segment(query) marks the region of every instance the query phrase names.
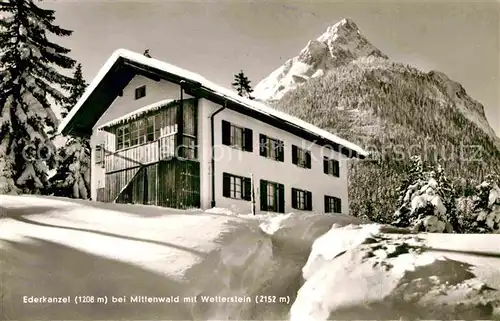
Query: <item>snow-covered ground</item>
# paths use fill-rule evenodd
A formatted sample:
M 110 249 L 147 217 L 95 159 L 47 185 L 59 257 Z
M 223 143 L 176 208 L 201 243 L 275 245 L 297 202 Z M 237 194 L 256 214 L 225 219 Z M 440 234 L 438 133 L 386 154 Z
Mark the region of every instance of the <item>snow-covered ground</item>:
M 418 234 L 411 234 L 399 229 L 372 224 L 374 225 L 335 227 L 315 241 L 311 254 L 303 270 L 303 275 L 306 281 L 291 309 L 291 321 L 315 321 L 331 319 L 356 319 L 360 320 L 373 319 L 394 319 L 402 317 L 406 319 L 499 319 L 500 315 L 500 258 L 500 239 L 498 235 Z
M 385 319 L 413 318 L 438 319 L 491 319 L 498 315 L 500 278 L 500 244 L 498 235 L 408 234 L 403 230 L 363 222 L 353 217 L 316 214 L 295 214 L 262 216 L 234 215 L 223 209 L 207 211 L 185 211 L 136 205 L 105 204 L 46 197 L 1 195 L 0 200 L 0 255 L 2 319 L 29 320 L 95 319 L 242 320 L 270 320 Z M 23 297 L 70 297 L 71 303 L 23 303 Z M 250 302 L 209 303 L 202 302 L 202 297 L 240 299 Z M 166 302 L 147 303 L 153 297 Z M 122 298 L 125 302 L 112 302 L 113 298 Z M 180 302 L 167 302 L 177 297 Z

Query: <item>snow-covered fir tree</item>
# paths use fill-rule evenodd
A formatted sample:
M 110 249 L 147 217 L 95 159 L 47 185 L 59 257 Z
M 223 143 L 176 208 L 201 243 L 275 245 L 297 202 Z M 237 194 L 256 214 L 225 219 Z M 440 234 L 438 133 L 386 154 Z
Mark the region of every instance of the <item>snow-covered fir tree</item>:
M 66 143 L 58 150 L 59 162 L 56 174 L 51 179 L 52 184 L 51 189 L 53 195 L 60 196 L 86 199 L 90 197 L 90 167 L 91 163 L 90 152 L 90 142 L 89 138 L 79 137 L 67 137 Z M 84 92 L 87 85 L 83 77 L 82 67 L 79 63 L 75 70 L 72 83 L 68 89 L 70 94 L 68 103 L 64 105 L 61 111 L 61 116 L 66 117 L 67 115 L 76 104 Z
M 68 37 L 73 33 L 54 24 L 55 12 L 41 8 L 33 0 L 5 0 L 0 2 L 0 80 L 0 159 L 0 193 L 44 193 L 47 186 L 47 172 L 54 165 L 55 149 L 48 136 L 47 132 L 54 129 L 58 122 L 48 98 L 60 104 L 66 103 L 67 98 L 62 91 L 64 86 L 71 82 L 71 78 L 62 74 L 59 70 L 73 68 L 75 61 L 66 55 L 71 51 L 51 41 L 55 36 Z
M 457 200 L 457 210 L 460 222 L 463 227 L 462 231 L 466 233 L 498 233 L 500 229 L 500 176 L 493 174 L 488 174 L 483 182 L 475 187 L 475 191 L 474 195 L 467 197 L 462 197 Z
M 234 75 L 234 80 L 232 84 L 232 87 L 237 90 L 238 95 L 251 99 L 255 98 L 251 95 L 253 91 L 253 90 L 250 84 L 252 82 L 245 75 L 243 71 L 241 69 L 239 73 Z
M 459 231 L 460 227 L 457 219 L 455 205 L 455 194 L 454 189 L 445 174 L 444 170 L 439 164 L 435 170 L 425 171 L 421 156 L 412 156 L 412 164 L 408 176 L 404 183 L 399 201 L 400 205 L 394 216 L 394 220 L 393 224 L 400 227 L 411 227 L 417 231 L 438 232 L 444 232 Z

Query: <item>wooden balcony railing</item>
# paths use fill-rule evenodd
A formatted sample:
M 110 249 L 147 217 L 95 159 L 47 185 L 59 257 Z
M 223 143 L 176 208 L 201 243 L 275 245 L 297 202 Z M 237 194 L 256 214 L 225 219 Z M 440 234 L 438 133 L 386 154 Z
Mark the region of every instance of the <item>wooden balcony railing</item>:
M 105 171 L 108 173 L 149 164 L 152 163 L 175 156 L 176 150 L 176 132 L 161 137 L 154 141 L 131 147 L 114 152 L 106 151 L 104 160 L 105 166 Z

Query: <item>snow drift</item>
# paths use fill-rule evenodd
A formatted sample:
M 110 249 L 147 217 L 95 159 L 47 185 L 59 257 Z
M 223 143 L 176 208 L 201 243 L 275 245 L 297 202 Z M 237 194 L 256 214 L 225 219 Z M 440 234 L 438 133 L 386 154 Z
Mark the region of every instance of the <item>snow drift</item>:
M 312 248 L 311 254 L 303 270 L 303 275 L 306 282 L 299 291 L 291 310 L 291 321 L 313 321 L 343 319 L 373 320 L 380 319 L 499 319 L 500 296 L 497 290 L 499 273 L 498 246 L 483 246 L 491 242 L 498 242 L 498 236 L 490 235 L 412 234 L 400 229 L 374 224 L 362 226 L 333 227 L 330 231 L 316 240 Z M 495 248 L 493 253 L 486 250 Z
M 67 319 L 167 319 L 171 320 L 272 319 L 280 320 L 287 319 L 290 308 L 301 282 L 301 269 L 306 260 L 314 239 L 327 231 L 334 221 L 358 222 L 355 218 L 309 215 L 310 219 L 297 215 L 256 217 L 249 215 L 237 216 L 221 209 L 204 212 L 198 210 L 186 211 L 138 205 L 107 204 L 58 198 L 1 195 L 0 200 L 0 265 L 4 281 L 0 284 L 4 318 L 12 319 L 62 320 Z M 112 302 L 105 304 L 23 304 L 23 296 L 45 297 L 62 296 L 81 296 L 97 298 L 125 298 L 126 303 Z M 131 297 L 158 298 L 180 298 L 180 302 L 164 303 L 131 302 Z M 255 303 L 255 295 L 286 297 L 288 302 Z M 217 300 L 221 298 L 250 299 L 251 302 L 202 302 L 202 297 Z M 185 298 L 196 299 L 197 302 L 182 300 Z M 295 251 L 295 246 L 300 246 L 300 251 Z
M 500 245 L 497 235 L 411 234 L 406 230 L 366 222 L 350 216 L 296 213 L 263 216 L 233 215 L 227 210 L 185 211 L 137 205 L 132 206 L 36 197 L 0 196 L 0 265 L 3 275 L 1 286 L 3 318 L 50 320 L 75 319 L 121 319 L 218 320 L 278 320 L 377 319 L 422 318 L 433 319 L 496 318 L 498 314 L 499 261 Z M 84 304 L 23 304 L 23 296 L 83 296 L 125 298 L 126 303 L 117 302 Z M 131 302 L 131 296 L 150 298 L 180 298 L 179 302 L 161 303 Z M 284 301 L 256 303 L 255 296 L 288 298 Z M 202 302 L 203 298 L 212 298 L 220 302 Z M 221 302 L 222 297 L 235 302 Z

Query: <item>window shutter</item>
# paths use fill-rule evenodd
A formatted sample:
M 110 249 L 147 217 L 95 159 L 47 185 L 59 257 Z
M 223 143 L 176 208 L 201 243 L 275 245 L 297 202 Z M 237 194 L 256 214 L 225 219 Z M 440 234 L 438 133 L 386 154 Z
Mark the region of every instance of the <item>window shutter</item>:
M 223 173 L 223 196 L 226 197 L 230 197 L 230 175 L 226 173 Z
M 292 145 L 292 162 L 293 164 L 297 164 L 298 162 L 298 154 L 297 156 L 298 152 L 297 147 L 298 146 Z
M 296 209 L 297 207 L 297 195 L 296 195 L 297 193 L 295 188 L 292 188 L 291 191 L 292 207 L 292 208 Z
M 341 176 L 339 175 L 340 173 L 339 162 L 335 160 L 333 166 L 334 164 L 334 175 L 337 177 Z
M 329 212 L 328 201 L 328 196 L 325 195 L 324 198 L 324 212 L 327 213 Z
M 306 151 L 305 158 L 306 156 L 306 168 L 311 169 L 311 153 L 310 151 Z
M 335 212 L 337 213 L 341 213 L 342 212 L 341 207 L 341 200 L 342 199 L 338 198 L 336 200 L 336 207 L 337 207 Z
M 312 210 L 312 193 L 308 191 L 306 193 L 306 209 L 308 210 Z
M 328 174 L 328 166 L 329 160 L 325 157 L 323 160 L 323 169 L 325 174 Z
M 260 155 L 266 157 L 267 155 L 267 138 L 265 135 L 261 134 L 259 136 Z
M 253 132 L 251 129 L 247 128 L 245 128 L 244 131 L 244 150 L 249 152 L 253 152 Z
M 277 140 L 279 141 L 277 141 L 278 145 L 278 160 L 282 162 L 284 161 L 284 143 L 285 142 Z
M 261 210 L 263 211 L 267 211 L 267 182 L 264 180 L 260 180 L 260 196 Z
M 243 178 L 244 192 L 244 197 L 243 195 L 244 200 L 250 201 L 251 199 L 251 179 L 249 178 Z
M 278 184 L 277 190 L 278 192 L 278 207 L 277 212 L 282 213 L 286 212 L 284 210 L 285 199 L 284 196 L 284 185 L 282 184 Z
M 222 144 L 225 145 L 230 145 L 230 123 L 224 120 L 222 120 Z

